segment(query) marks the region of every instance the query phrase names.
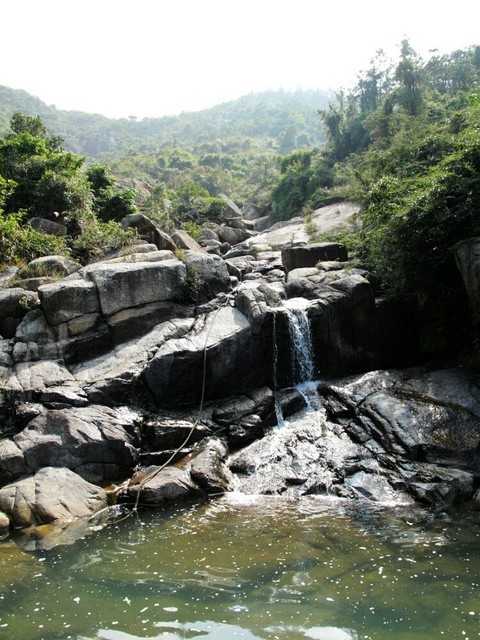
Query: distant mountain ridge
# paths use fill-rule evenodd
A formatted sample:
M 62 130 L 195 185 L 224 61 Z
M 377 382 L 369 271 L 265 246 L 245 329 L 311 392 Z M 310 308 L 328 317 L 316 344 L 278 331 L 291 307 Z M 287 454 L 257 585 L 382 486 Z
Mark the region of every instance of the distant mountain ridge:
M 270 91 L 249 94 L 237 99 L 202 111 L 181 113 L 180 115 L 138 119 L 134 118 L 111 119 L 105 116 L 77 111 L 65 111 L 49 105 L 25 91 L 0 86 L 0 134 L 8 131 L 10 117 L 16 112 L 41 116 L 50 133 L 64 138 L 66 147 L 72 151 L 98 159 L 104 154 L 120 156 L 127 152 L 150 152 L 159 147 L 180 147 L 192 150 L 199 145 L 240 137 L 253 139 L 267 149 L 281 153 L 288 153 L 296 149 L 308 147 L 323 143 L 324 139 L 322 123 L 317 110 L 325 108 L 333 97 L 333 93 L 318 90 Z

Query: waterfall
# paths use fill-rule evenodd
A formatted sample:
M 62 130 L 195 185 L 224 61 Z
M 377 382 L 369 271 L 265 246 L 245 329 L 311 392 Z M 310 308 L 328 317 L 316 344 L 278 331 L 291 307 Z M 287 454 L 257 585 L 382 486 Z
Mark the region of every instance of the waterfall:
M 302 299 L 292 299 L 285 302 L 285 305 L 275 310 L 272 316 L 273 362 L 273 388 L 275 393 L 278 387 L 277 381 L 278 365 L 277 324 L 277 313 L 281 313 L 286 320 L 288 331 L 289 362 L 291 369 L 293 383 L 305 398 L 308 407 L 310 408 L 310 402 L 307 396 L 299 387 L 305 386 L 308 382 L 313 380 L 315 371 L 309 322 L 306 310 L 307 302 Z M 278 425 L 283 425 L 284 421 L 280 405 L 275 398 L 275 412 Z
M 310 330 L 308 319 L 305 309 L 291 306 L 286 308 L 288 320 L 288 327 L 290 339 L 290 351 L 295 384 L 306 382 L 312 380 L 314 376 L 314 364 Z
M 276 330 L 276 315 L 277 314 L 273 313 L 272 320 L 272 329 L 273 351 L 273 383 L 274 401 L 274 405 L 275 413 L 277 421 L 277 425 L 281 426 L 284 422 L 281 407 L 276 396 L 277 384 L 277 376 L 278 356 L 278 352 Z

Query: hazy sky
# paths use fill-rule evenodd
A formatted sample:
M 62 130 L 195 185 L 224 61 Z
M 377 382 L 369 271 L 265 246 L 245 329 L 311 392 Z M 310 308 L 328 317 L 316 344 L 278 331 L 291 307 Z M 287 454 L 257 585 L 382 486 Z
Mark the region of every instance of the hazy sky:
M 185 0 L 3 0 L 0 9 L 0 84 L 27 91 L 58 108 L 101 113 L 112 117 L 137 116 L 158 116 L 206 108 L 251 92 L 272 89 L 318 88 L 325 89 L 352 86 L 358 72 L 367 68 L 376 51 L 381 48 L 396 58 L 399 44 L 406 36 L 417 52 L 426 58 L 430 49 L 439 49 L 442 53 L 480 43 L 480 2 L 476 0 L 395 0 Z

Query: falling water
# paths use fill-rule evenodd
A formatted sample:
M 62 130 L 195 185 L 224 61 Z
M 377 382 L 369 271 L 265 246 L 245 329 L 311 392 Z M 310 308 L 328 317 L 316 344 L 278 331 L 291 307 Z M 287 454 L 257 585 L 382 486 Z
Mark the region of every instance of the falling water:
M 272 328 L 273 350 L 273 381 L 274 401 L 274 405 L 277 422 L 277 425 L 281 426 L 284 422 L 282 411 L 276 395 L 277 385 L 277 376 L 278 356 L 278 352 L 276 330 L 276 315 L 277 314 L 273 313 L 272 318 Z
M 314 364 L 310 330 L 308 319 L 305 309 L 291 306 L 287 308 L 288 325 L 290 340 L 290 344 L 291 358 L 295 384 L 306 382 L 312 380 L 314 376 Z
M 290 361 L 293 383 L 304 396 L 307 403 L 307 407 L 311 408 L 309 399 L 302 389 L 314 378 L 315 371 L 310 330 L 304 299 L 300 305 L 298 299 L 291 299 L 279 310 L 287 319 L 289 338 Z M 273 389 L 277 391 L 278 351 L 276 329 L 276 311 L 272 315 L 273 361 Z M 275 399 L 275 411 L 278 425 L 283 425 L 284 421 L 280 404 Z

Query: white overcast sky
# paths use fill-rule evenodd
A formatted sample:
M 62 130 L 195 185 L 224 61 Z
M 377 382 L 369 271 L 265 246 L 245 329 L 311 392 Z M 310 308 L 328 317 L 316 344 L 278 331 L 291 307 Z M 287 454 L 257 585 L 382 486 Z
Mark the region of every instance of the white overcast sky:
M 376 51 L 381 48 L 396 58 L 401 40 L 407 37 L 415 50 L 425 58 L 432 48 L 444 53 L 480 43 L 480 2 L 476 0 L 395 0 L 191 0 L 2 0 L 0 8 L 0 85 L 27 91 L 58 108 L 100 113 L 111 117 L 150 116 L 154 117 L 206 108 L 256 91 L 303 88 L 335 89 L 352 86 L 358 72 L 367 68 Z

